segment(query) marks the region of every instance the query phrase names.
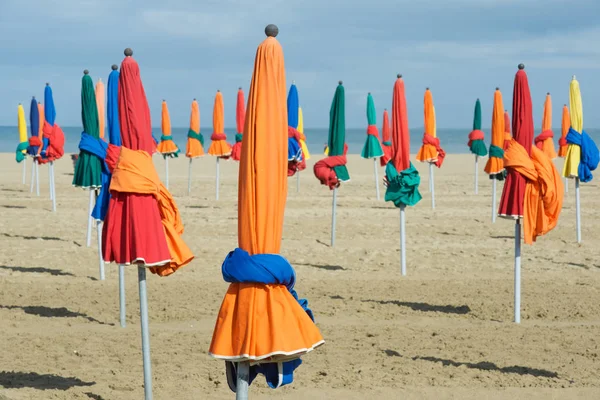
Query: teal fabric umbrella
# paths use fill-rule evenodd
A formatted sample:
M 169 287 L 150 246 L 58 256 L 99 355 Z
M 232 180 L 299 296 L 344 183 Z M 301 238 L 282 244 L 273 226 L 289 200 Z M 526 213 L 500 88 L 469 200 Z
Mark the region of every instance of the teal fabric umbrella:
M 376 124 L 376 111 L 372 95 L 369 93 L 367 97 L 367 119 L 368 123 L 367 132 L 367 137 L 361 153 L 361 157 L 369 159 L 383 156 L 383 150 L 379 138 L 378 130 Z
M 345 156 L 346 152 L 345 135 L 345 92 L 341 81 L 335 92 L 330 111 L 329 140 L 328 138 L 329 157 Z M 346 165 L 333 166 L 333 169 L 339 181 L 343 182 L 351 180 Z

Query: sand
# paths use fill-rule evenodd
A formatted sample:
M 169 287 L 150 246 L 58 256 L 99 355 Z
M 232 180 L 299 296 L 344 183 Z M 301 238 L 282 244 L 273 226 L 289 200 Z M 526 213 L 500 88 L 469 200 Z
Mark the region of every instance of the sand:
M 327 343 L 305 357 L 292 385 L 273 391 L 259 377 L 251 387 L 251 399 L 551 399 L 600 398 L 600 268 L 599 253 L 600 200 L 596 181 L 582 185 L 583 245 L 575 244 L 575 205 L 573 181 L 557 228 L 533 246 L 523 246 L 522 324 L 513 324 L 513 222 L 502 219 L 491 225 L 491 183 L 481 170 L 479 195 L 473 194 L 473 156 L 449 155 L 441 170 L 435 170 L 436 210 L 431 209 L 426 165 L 418 164 L 422 179 L 423 201 L 406 211 L 408 276 L 401 278 L 399 260 L 399 210 L 375 197 L 372 161 L 350 156 L 349 167 L 352 180 L 338 191 L 337 240 L 334 248 L 329 247 L 332 193 L 317 182 L 312 173 L 313 158 L 301 176 L 301 193 L 295 191 L 295 178 L 290 179 L 282 252 L 296 268 L 299 296 L 307 298 Z M 56 164 L 58 211 L 52 214 L 47 185 L 47 167 L 41 168 L 41 198 L 21 184 L 21 166 L 14 163 L 14 155 L 2 154 L 0 164 L 0 400 L 41 399 L 143 399 L 143 382 L 136 268 L 127 269 L 127 328 L 119 328 L 117 266 L 107 264 L 107 279 L 99 282 L 95 238 L 90 249 L 85 246 L 88 193 L 70 186 L 73 169 L 68 155 Z M 226 384 L 223 364 L 207 355 L 217 312 L 227 287 L 220 276 L 220 263 L 237 242 L 237 163 L 221 162 L 221 201 L 214 201 L 215 158 L 205 157 L 194 162 L 193 195 L 187 196 L 187 158 L 170 161 L 170 182 L 186 227 L 185 238 L 198 258 L 191 264 L 167 279 L 149 275 L 148 289 L 153 377 L 155 399 L 234 399 Z M 154 160 L 161 177 L 165 173 L 163 160 L 156 155 Z

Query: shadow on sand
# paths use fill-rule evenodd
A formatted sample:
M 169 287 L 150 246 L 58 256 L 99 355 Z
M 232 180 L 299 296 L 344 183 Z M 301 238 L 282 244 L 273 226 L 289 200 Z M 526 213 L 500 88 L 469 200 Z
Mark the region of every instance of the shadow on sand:
M 7 309 L 11 310 L 15 309 L 19 309 L 27 314 L 34 315 L 47 318 L 73 318 L 80 317 L 85 319 L 91 322 L 94 322 L 103 325 L 109 325 L 114 326 L 114 323 L 106 323 L 98 320 L 85 314 L 68 310 L 67 308 L 63 307 L 56 308 L 43 306 L 8 306 L 0 305 L 0 309 Z
M 74 387 L 93 386 L 97 382 L 86 382 L 74 377 L 63 377 L 51 374 L 43 374 L 43 375 L 33 372 L 0 371 L 0 386 L 8 389 L 31 388 L 42 390 L 61 390 L 65 391 Z
M 362 302 L 371 302 L 380 304 L 384 305 L 391 304 L 403 307 L 408 307 L 415 311 L 428 312 L 437 312 L 449 314 L 456 314 L 463 315 L 467 314 L 472 310 L 466 305 L 459 306 L 445 305 L 432 305 L 427 303 L 409 302 L 403 302 L 396 300 L 387 301 L 385 300 L 362 300 Z
M 57 269 L 52 269 L 41 267 L 33 267 L 29 268 L 16 266 L 12 266 L 0 265 L 0 270 L 6 270 L 24 273 L 47 273 L 54 276 L 75 276 L 74 274 Z

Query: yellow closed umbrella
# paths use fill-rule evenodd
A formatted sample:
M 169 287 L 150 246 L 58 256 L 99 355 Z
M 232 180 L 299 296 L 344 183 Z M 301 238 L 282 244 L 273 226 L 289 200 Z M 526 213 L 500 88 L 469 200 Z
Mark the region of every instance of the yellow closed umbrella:
M 19 102 L 18 109 L 18 123 L 19 143 L 16 150 L 16 159 L 17 163 L 24 161 L 26 157 L 27 148 L 29 144 L 27 136 L 27 128 L 24 109 L 22 105 Z M 22 183 L 25 184 L 26 182 L 26 163 L 23 163 L 23 170 Z

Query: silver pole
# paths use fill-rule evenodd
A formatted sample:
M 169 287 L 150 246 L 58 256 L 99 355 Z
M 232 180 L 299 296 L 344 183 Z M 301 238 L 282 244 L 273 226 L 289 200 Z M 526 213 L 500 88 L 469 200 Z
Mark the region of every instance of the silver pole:
M 36 174 L 36 162 L 34 157 L 32 157 L 31 179 L 30 188 L 30 193 L 33 193 L 35 176 Z
M 147 295 L 146 276 L 146 267 L 138 267 L 138 278 L 139 286 L 140 308 L 141 329 L 142 339 L 143 366 L 144 378 L 144 386 L 145 400 L 152 400 L 152 378 L 151 365 L 150 352 L 149 329 Z
M 96 191 L 91 188 L 90 187 L 89 194 L 88 216 L 88 217 L 86 245 L 89 247 L 91 246 L 92 226 L 93 217 L 91 216 L 94 205 L 95 196 L 95 192 Z
M 435 195 L 434 178 L 433 163 L 429 163 L 429 175 L 430 185 L 431 197 L 431 201 L 432 209 L 435 209 Z
M 337 189 L 336 187 L 333 191 L 332 212 L 332 217 L 331 238 L 331 247 L 334 247 L 335 243 L 336 223 L 336 210 L 337 206 L 336 202 L 337 194 Z
M 26 167 L 27 163 L 27 159 L 26 157 L 23 161 L 23 165 L 22 180 L 22 184 L 25 185 L 26 183 L 26 177 L 27 169 Z
M 120 325 L 123 329 L 126 325 L 126 306 L 125 283 L 125 265 L 119 263 L 119 301 L 120 321 Z
M 517 219 L 515 226 L 515 258 L 514 263 L 515 267 L 514 272 L 514 323 L 520 323 L 521 321 L 520 309 L 521 303 L 521 240 L 520 219 Z
M 220 157 L 217 157 L 216 160 L 216 200 L 219 200 L 219 183 L 220 179 L 219 162 Z
M 165 159 L 165 167 L 166 179 L 165 179 L 167 191 L 169 188 L 169 156 L 166 156 Z
M 565 184 L 565 192 L 568 193 L 569 191 L 568 187 L 569 185 L 569 180 L 568 178 L 564 178 Z
M 56 213 L 56 200 L 55 181 L 54 166 L 54 162 L 50 162 L 51 176 L 51 181 L 52 201 L 52 211 Z
M 374 173 L 376 189 L 376 196 L 378 201 L 380 200 L 380 196 L 379 179 L 378 174 L 377 159 L 375 158 L 373 159 L 374 163 Z
M 188 173 L 188 195 L 192 194 L 191 193 L 192 172 L 192 164 L 193 158 L 190 158 L 189 160 Z
M 99 264 L 99 268 L 100 280 L 105 280 L 105 273 L 103 256 L 102 247 L 102 221 L 97 221 L 96 227 L 97 229 L 97 240 L 98 246 Z
M 405 220 L 405 210 L 406 206 L 402 205 L 400 208 L 400 239 L 401 261 L 401 275 L 406 277 L 406 243 Z
M 477 196 L 478 192 L 478 157 L 476 154 L 475 159 L 475 193 Z
M 52 163 L 51 161 L 48 165 L 48 166 L 49 192 L 50 200 L 54 199 L 53 198 L 52 183 Z
M 582 240 L 581 235 L 581 216 L 580 211 L 581 213 L 580 198 L 580 182 L 579 178 L 575 178 L 576 200 L 576 219 L 577 239 L 577 243 L 581 243 Z
M 300 171 L 297 171 L 296 173 L 297 177 L 296 182 L 297 193 L 299 193 L 300 189 Z
M 249 382 L 249 362 L 238 362 L 237 365 L 237 370 L 236 393 L 236 400 L 248 400 Z
M 493 181 L 492 200 L 492 223 L 496 223 L 497 211 L 496 207 L 497 199 L 496 201 L 497 191 L 497 179 L 494 178 Z
M 36 172 L 35 176 L 36 182 L 36 194 L 38 198 L 40 196 L 39 183 L 39 163 L 36 159 L 35 166 Z

